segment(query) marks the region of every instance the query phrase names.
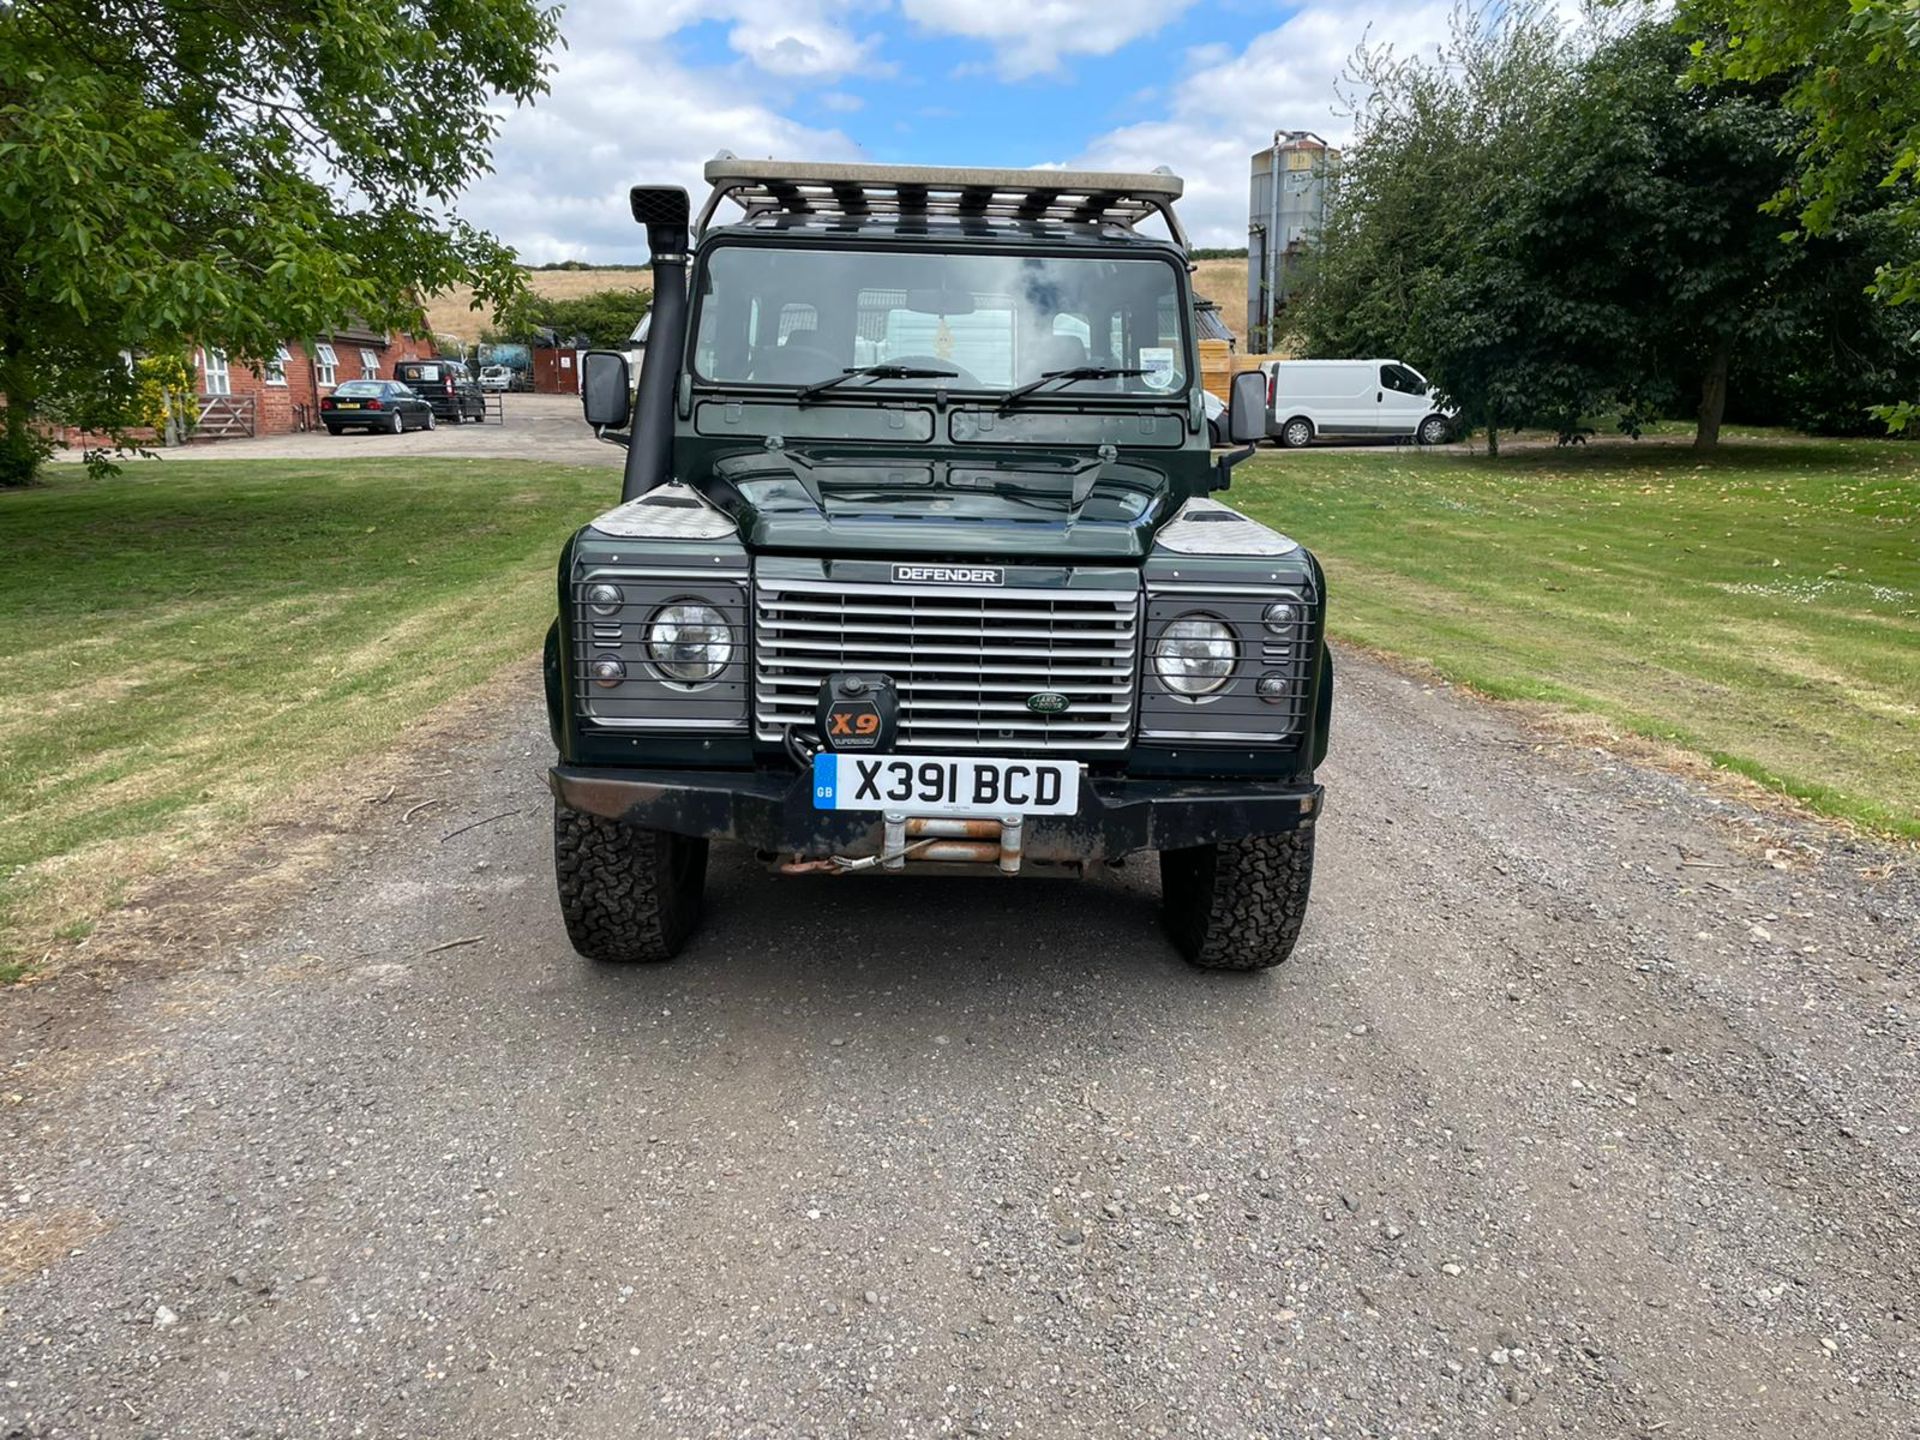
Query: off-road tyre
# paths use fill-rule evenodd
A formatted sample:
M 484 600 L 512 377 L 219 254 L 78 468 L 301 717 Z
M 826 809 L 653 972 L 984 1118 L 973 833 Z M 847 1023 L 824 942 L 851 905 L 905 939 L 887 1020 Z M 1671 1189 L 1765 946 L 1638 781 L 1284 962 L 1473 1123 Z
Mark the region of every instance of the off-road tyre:
M 1451 437 L 1451 425 L 1444 416 L 1435 414 L 1425 417 L 1415 432 L 1416 443 L 1423 446 L 1436 446 L 1446 443 Z
M 1284 448 L 1304 448 L 1312 442 L 1315 433 L 1313 424 L 1304 418 L 1295 417 L 1284 423 L 1279 433 L 1279 444 Z
M 710 842 L 630 825 L 569 809 L 556 803 L 554 811 L 554 861 L 559 902 L 572 946 L 585 958 L 608 964 L 657 963 L 677 955 L 699 921 Z
M 1200 968 L 1249 971 L 1275 967 L 1291 956 L 1305 916 L 1311 887 L 1315 831 L 1311 828 L 1160 853 L 1164 917 L 1173 941 L 1187 961 Z

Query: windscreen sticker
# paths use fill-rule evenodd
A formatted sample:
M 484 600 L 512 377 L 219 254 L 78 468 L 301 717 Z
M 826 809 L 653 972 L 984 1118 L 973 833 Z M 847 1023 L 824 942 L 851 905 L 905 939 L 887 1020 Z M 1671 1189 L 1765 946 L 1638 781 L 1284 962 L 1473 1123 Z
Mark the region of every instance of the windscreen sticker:
M 1139 367 L 1145 372 L 1141 378 L 1144 384 L 1155 390 L 1168 390 L 1175 384 L 1174 351 L 1172 347 L 1142 347 L 1139 351 Z

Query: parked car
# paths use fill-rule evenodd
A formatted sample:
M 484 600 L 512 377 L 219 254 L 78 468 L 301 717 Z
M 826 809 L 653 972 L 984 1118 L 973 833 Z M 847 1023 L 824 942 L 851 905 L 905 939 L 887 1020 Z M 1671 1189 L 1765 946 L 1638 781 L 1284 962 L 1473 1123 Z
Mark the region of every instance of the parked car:
M 431 360 L 402 361 L 395 366 L 395 378 L 428 402 L 438 418 L 456 423 L 466 420 L 485 421 L 486 403 L 480 384 L 462 361 L 442 357 Z
M 482 368 L 479 373 L 478 382 L 481 390 L 491 392 L 506 392 L 513 388 L 513 372 L 510 366 L 503 365 L 489 365 Z
M 1318 439 L 1410 437 L 1425 445 L 1445 443 L 1453 433 L 1453 410 L 1442 404 L 1425 378 L 1410 367 L 1394 359 L 1270 361 L 1260 367 L 1267 377 L 1269 432 L 1282 446 L 1298 449 Z
M 636 402 L 624 352 L 589 349 L 582 358 L 584 419 L 627 451 L 620 500 L 567 542 L 543 668 L 552 736 L 556 896 L 574 947 L 597 962 L 660 962 L 684 945 L 699 919 L 711 842 L 739 843 L 799 887 L 844 874 L 1099 874 L 1108 860 L 1157 854 L 1165 918 L 1178 949 L 1198 966 L 1247 970 L 1277 965 L 1293 950 L 1308 904 L 1334 686 L 1321 566 L 1298 542 L 1215 501 L 1266 426 L 1265 383 L 1255 372 L 1233 379 L 1218 451 L 1203 427 L 1186 236 L 1172 208 L 1184 185 L 1167 171 L 1127 174 L 744 161 L 722 155 L 705 170 L 713 190 L 694 225 L 685 189 L 636 185 L 629 198 L 654 258 L 654 311 Z M 730 225 L 716 219 L 723 200 L 744 212 Z M 1158 217 L 1167 239 L 1133 227 Z
M 353 380 L 342 383 L 320 401 L 321 420 L 330 434 L 337 436 L 349 428 L 398 434 L 413 429 L 432 430 L 436 422 L 433 407 L 406 385 L 390 380 Z

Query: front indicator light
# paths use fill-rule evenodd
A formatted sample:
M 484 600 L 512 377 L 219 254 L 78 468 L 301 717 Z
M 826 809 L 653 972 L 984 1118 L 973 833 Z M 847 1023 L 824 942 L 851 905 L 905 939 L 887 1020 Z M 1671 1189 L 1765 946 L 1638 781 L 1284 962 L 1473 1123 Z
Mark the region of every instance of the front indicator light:
M 1299 607 L 1292 601 L 1282 601 L 1267 605 L 1263 615 L 1263 622 L 1268 630 L 1277 633 L 1283 633 L 1292 628 L 1299 616 Z
M 1260 676 L 1256 684 L 1256 694 L 1263 700 L 1271 702 L 1286 700 L 1289 696 L 1290 690 L 1289 678 L 1285 675 L 1277 672 L 1269 672 Z
M 1234 631 L 1222 621 L 1209 615 L 1191 614 L 1171 621 L 1161 633 L 1154 650 L 1155 673 L 1164 685 L 1174 693 L 1196 699 L 1225 687 L 1232 675 L 1237 649 Z
M 587 592 L 588 603 L 595 612 L 603 615 L 614 613 L 623 602 L 623 593 L 618 586 L 606 583 L 597 583 L 590 586 Z
M 591 663 L 589 669 L 594 682 L 602 688 L 615 688 L 626 678 L 626 668 L 624 663 L 618 656 L 602 655 L 595 658 Z
M 665 679 L 685 685 L 707 683 L 720 675 L 731 660 L 733 648 L 730 629 L 723 615 L 712 607 L 698 602 L 676 601 L 656 611 L 647 628 L 646 645 L 650 660 Z

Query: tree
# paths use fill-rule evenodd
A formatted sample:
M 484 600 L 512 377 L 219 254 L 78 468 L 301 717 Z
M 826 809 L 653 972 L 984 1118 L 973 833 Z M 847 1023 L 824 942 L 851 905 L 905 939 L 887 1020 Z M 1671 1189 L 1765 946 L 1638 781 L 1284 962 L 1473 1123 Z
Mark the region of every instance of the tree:
M 0 0 L 0 252 L 0 484 L 25 483 L 50 451 L 49 424 L 82 424 L 119 437 L 138 421 L 138 388 L 126 355 L 187 355 L 196 344 L 221 348 L 243 363 L 263 363 L 280 343 L 356 322 L 406 330 L 424 326 L 420 296 L 462 282 L 497 307 L 524 283 L 508 248 L 452 213 L 458 191 L 485 169 L 500 99 L 527 104 L 546 89 L 547 53 L 557 38 L 557 11 L 529 0 L 51 0 Z
M 1485 429 L 1496 451 L 1499 432 L 1543 411 L 1576 418 L 1592 401 L 1588 376 L 1563 362 L 1560 331 L 1569 326 L 1549 282 L 1543 288 L 1526 251 L 1527 180 L 1540 170 L 1535 157 L 1570 71 L 1566 42 L 1550 13 L 1528 3 L 1457 14 L 1448 40 L 1432 62 L 1397 56 L 1390 49 L 1363 45 L 1348 66 L 1347 86 L 1364 98 L 1354 107 L 1356 140 L 1345 158 L 1324 231 L 1288 319 L 1296 344 L 1312 355 L 1397 355 L 1421 367 L 1472 428 Z
M 1469 15 L 1435 63 L 1386 62 L 1362 49 L 1355 73 L 1373 88 L 1299 319 L 1303 340 L 1321 354 L 1397 354 L 1426 370 L 1476 427 L 1545 423 L 1570 440 L 1607 413 L 1630 435 L 1655 416 L 1694 413 L 1698 446 L 1716 445 L 1735 376 L 1771 384 L 1798 414 L 1831 413 L 1839 375 L 1854 386 L 1872 376 L 1894 397 L 1918 378 L 1912 349 L 1861 317 L 1860 298 L 1836 287 L 1835 277 L 1885 267 L 1903 254 L 1886 204 L 1872 196 L 1851 198 L 1820 236 L 1788 245 L 1764 208 L 1790 176 L 1799 120 L 1783 106 L 1781 83 L 1700 83 L 1685 41 L 1663 20 L 1565 33 L 1547 13 L 1519 8 L 1486 25 Z
M 557 298 L 528 293 L 502 313 L 485 337 L 489 340 L 531 344 L 542 330 L 550 332 L 563 344 L 581 336 L 594 348 L 624 348 L 635 326 L 648 312 L 652 298 L 649 291 L 632 288 L 611 287 L 574 297 Z
M 1796 127 L 1774 96 L 1741 84 L 1708 87 L 1687 81 L 1687 45 L 1664 22 L 1650 21 L 1600 41 L 1578 64 L 1575 81 L 1560 94 L 1531 203 L 1529 263 L 1542 276 L 1557 276 L 1564 301 L 1599 322 L 1581 356 L 1633 429 L 1643 417 L 1682 410 L 1689 391 L 1696 399 L 1696 444 L 1705 449 L 1717 444 L 1735 358 L 1785 339 L 1811 294 L 1810 255 L 1780 243 L 1779 225 L 1760 209 L 1786 176 L 1784 154 Z
M 1896 224 L 1911 238 L 1920 232 L 1920 9 L 1909 0 L 1682 0 L 1678 12 L 1680 25 L 1693 35 L 1694 76 L 1704 83 L 1781 81 L 1784 107 L 1801 122 L 1795 170 L 1772 198 L 1773 211 L 1796 215 L 1808 236 L 1830 235 L 1842 228 L 1866 192 L 1880 191 Z M 1920 299 L 1920 257 L 1909 242 L 1898 257 L 1878 266 L 1873 288 L 1883 302 L 1899 307 Z M 1916 417 L 1916 405 L 1904 401 L 1880 409 L 1891 425 L 1903 426 Z

